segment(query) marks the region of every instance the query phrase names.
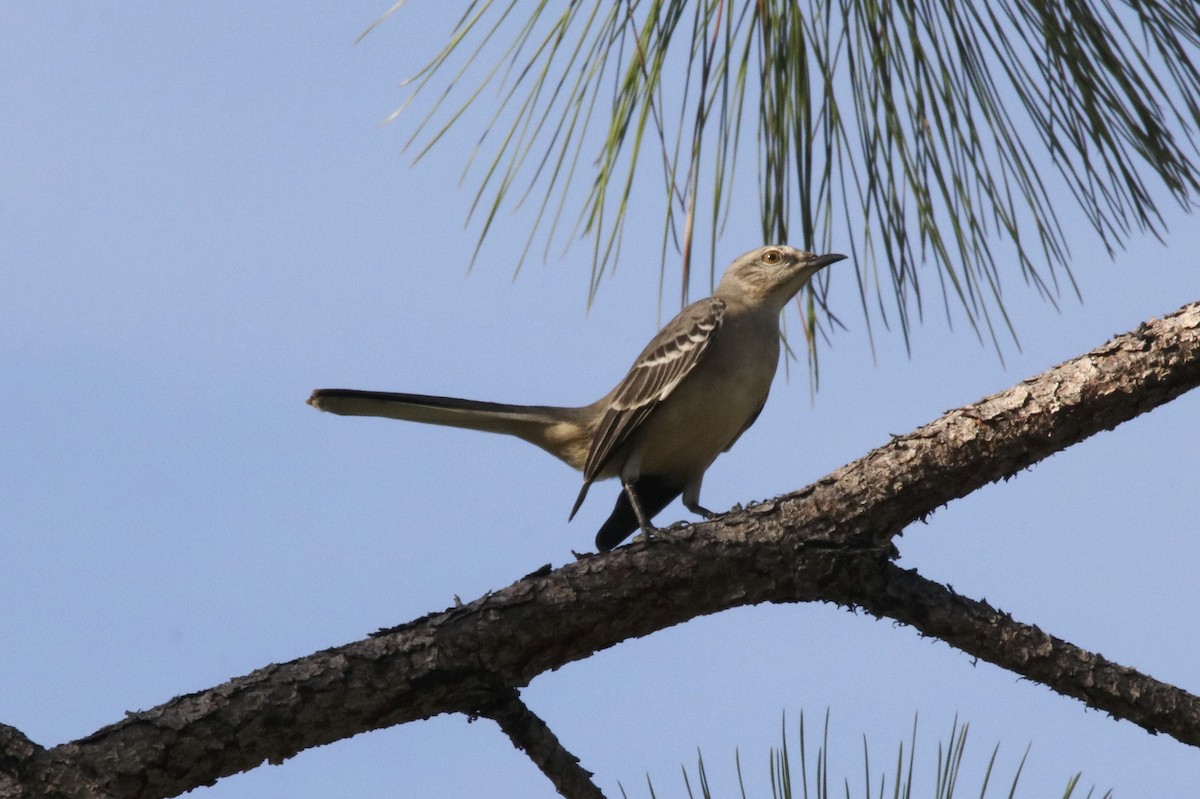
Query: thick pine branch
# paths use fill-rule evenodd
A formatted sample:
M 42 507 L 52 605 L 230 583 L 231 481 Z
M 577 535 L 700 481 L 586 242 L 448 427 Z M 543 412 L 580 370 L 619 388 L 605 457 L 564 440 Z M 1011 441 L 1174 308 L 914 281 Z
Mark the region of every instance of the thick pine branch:
M 1191 303 L 1165 318 L 1148 322 L 1083 355 L 1063 363 L 1010 388 L 951 412 L 839 469 L 779 503 L 781 519 L 787 527 L 804 527 L 807 537 L 860 546 L 884 546 L 911 523 L 989 483 L 1008 478 L 1052 454 L 1163 404 L 1200 384 L 1200 303 Z
M 900 580 L 890 563 L 891 539 L 912 521 L 993 480 L 1011 476 L 1049 454 L 1141 414 L 1200 384 L 1200 302 L 1111 340 L 1100 348 L 893 441 L 800 492 L 672 533 L 671 539 L 644 542 L 552 570 L 548 567 L 481 599 L 376 634 L 368 639 L 260 670 L 209 690 L 177 698 L 157 708 L 134 714 L 81 740 L 42 752 L 18 736 L 0 737 L 0 798 L 98 795 L 50 788 L 73 783 L 70 774 L 88 775 L 112 797 L 166 797 L 357 733 L 449 712 L 476 714 L 495 697 L 497 684 L 519 689 L 538 675 L 622 641 L 727 608 L 764 602 L 831 601 L 857 605 L 898 618 L 971 651 L 1018 673 L 1129 719 L 1139 675 L 1106 666 L 1110 699 L 1097 698 L 1096 671 L 1069 667 L 1072 651 L 1049 637 L 1037 643 L 1049 658 L 1007 657 L 1003 642 L 979 642 L 1000 631 L 989 618 L 973 623 L 947 609 L 934 614 L 913 594 L 910 607 L 883 603 L 876 580 Z M 1184 729 L 1170 729 L 1160 717 L 1136 722 L 1196 744 L 1197 698 L 1159 683 L 1157 705 L 1174 703 Z

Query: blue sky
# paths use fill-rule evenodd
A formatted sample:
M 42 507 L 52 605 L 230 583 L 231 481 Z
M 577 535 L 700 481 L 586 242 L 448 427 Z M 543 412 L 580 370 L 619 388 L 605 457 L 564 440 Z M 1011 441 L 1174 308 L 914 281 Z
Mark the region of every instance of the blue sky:
M 654 208 L 631 221 L 621 261 L 587 308 L 588 243 L 512 274 L 526 234 L 520 217 L 501 216 L 484 257 L 468 272 L 477 229 L 463 227 L 474 184 L 457 182 L 474 132 L 454 137 L 412 169 L 401 149 L 411 125 L 379 125 L 406 96 L 397 86 L 448 33 L 454 14 L 415 2 L 356 47 L 353 39 L 387 7 L 358 1 L 320 7 L 291 4 L 7 3 L 1 13 L 0 147 L 0 435 L 0 636 L 0 720 L 51 746 L 182 694 L 478 596 L 589 546 L 616 488 L 598 485 L 574 522 L 565 522 L 580 477 L 523 442 L 437 428 L 318 414 L 303 402 L 318 385 L 400 390 L 520 402 L 578 404 L 596 399 L 615 382 L 658 325 L 659 216 Z M 1000 741 L 1000 774 L 1009 775 L 1030 742 L 1024 796 L 1054 795 L 1072 774 L 1124 797 L 1181 795 L 1200 782 L 1200 755 L 1174 740 L 1119 722 L 898 626 L 824 605 L 744 608 L 629 642 L 535 680 L 524 696 L 611 795 L 644 796 L 647 772 L 662 796 L 684 795 L 678 768 L 701 750 L 721 795 L 735 795 L 733 757 L 740 750 L 749 788 L 765 795 L 767 748 L 777 744 L 780 716 L 831 714 L 835 772 L 859 779 L 864 732 L 876 763 L 888 762 L 920 712 L 918 762 L 958 717 L 971 723 L 970 776 Z M 1200 396 L 1187 396 L 940 511 L 899 540 L 902 562 L 1072 642 L 1194 692 L 1200 685 L 1196 642 Z M 879 335 L 873 361 L 850 274 L 834 275 L 831 303 L 848 326 L 822 354 L 822 388 L 812 399 L 801 367 L 778 379 L 761 421 L 707 475 L 703 502 L 715 509 L 796 489 L 899 434 L 1200 297 L 1196 221 L 1168 206 L 1168 236 L 1136 238 L 1112 260 L 1086 226 L 1071 226 L 1072 262 L 1085 302 L 1066 297 L 1056 312 L 1011 272 L 1005 295 L 1022 340 L 1003 365 L 959 320 L 952 330 L 935 312 L 914 332 L 911 358 L 896 332 Z M 343 741 L 195 792 L 207 797 L 554 796 L 551 786 L 490 722 L 444 717 Z M 752 202 L 720 241 L 720 262 L 760 244 Z

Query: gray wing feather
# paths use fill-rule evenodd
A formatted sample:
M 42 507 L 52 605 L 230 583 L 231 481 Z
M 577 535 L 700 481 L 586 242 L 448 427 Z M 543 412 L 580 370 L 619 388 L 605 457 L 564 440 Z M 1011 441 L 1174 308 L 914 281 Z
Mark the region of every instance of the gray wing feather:
M 689 306 L 659 332 L 644 350 L 615 391 L 613 398 L 594 434 L 584 470 L 585 484 L 594 480 L 616 451 L 620 449 L 652 411 L 669 395 L 700 361 L 722 321 L 726 305 L 721 299 L 709 298 Z

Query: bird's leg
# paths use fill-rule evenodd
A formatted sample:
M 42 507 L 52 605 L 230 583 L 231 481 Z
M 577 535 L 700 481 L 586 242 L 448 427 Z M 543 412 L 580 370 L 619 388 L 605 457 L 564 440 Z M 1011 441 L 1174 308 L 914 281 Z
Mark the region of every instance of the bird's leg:
M 706 519 L 711 519 L 717 516 L 717 514 L 700 505 L 699 498 L 701 484 L 701 480 L 695 480 L 686 486 L 682 496 L 682 502 L 687 510 L 700 516 Z
M 648 535 L 655 535 L 660 531 L 652 523 L 645 513 L 634 489 L 632 482 L 622 477 L 621 479 L 624 490 L 630 501 L 631 506 L 638 521 L 640 529 Z

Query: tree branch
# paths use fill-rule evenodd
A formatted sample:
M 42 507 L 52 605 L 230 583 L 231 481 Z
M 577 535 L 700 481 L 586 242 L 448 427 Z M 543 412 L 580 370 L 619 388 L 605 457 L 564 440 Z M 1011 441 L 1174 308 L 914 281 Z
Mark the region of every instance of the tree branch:
M 1017 621 L 983 601 L 969 599 L 912 571 L 888 563 L 883 568 L 858 572 L 846 591 L 845 602 L 858 605 L 877 616 L 884 616 L 903 622 L 964 652 L 1044 684 L 1060 694 L 1081 700 L 1087 705 L 1132 722 L 1155 734 L 1162 732 L 1193 746 L 1200 746 L 1200 698 L 1083 649 L 1032 626 Z
M 109 799 L 113 795 L 98 787 L 96 781 L 83 774 L 72 759 L 48 755 L 44 748 L 35 743 L 14 727 L 0 724 L 0 799 Z
M 515 689 L 508 689 L 498 694 L 494 702 L 480 710 L 480 714 L 493 719 L 518 749 L 524 751 L 551 781 L 561 795 L 570 799 L 604 799 L 603 795 L 591 779 L 592 774 L 580 766 L 579 759 L 564 748 L 543 720 L 531 711 L 524 703 Z
M 302 750 L 363 732 L 448 712 L 474 713 L 495 695 L 496 684 L 520 688 L 537 675 L 626 640 L 727 608 L 764 602 L 833 601 L 856 603 L 901 620 L 1117 715 L 1133 718 L 1130 673 L 1080 651 L 1068 652 L 1052 640 L 1049 653 L 1034 628 L 1004 627 L 984 611 L 948 610 L 921 584 L 905 582 L 891 566 L 892 536 L 937 507 L 994 480 L 1015 474 L 1051 453 L 1154 408 L 1200 383 L 1200 302 L 1142 326 L 1081 357 L 902 436 L 797 493 L 729 514 L 717 521 L 674 529 L 670 535 L 534 574 L 468 604 L 435 613 L 354 643 L 277 665 L 139 713 L 75 742 L 30 755 L 25 781 L 30 798 L 68 767 L 89 775 L 112 797 L 166 798 L 269 761 L 277 764 Z M 1161 701 L 1187 705 L 1180 730 L 1170 729 L 1156 712 L 1146 725 L 1195 744 L 1195 698 L 1181 691 Z M 1025 649 L 1009 649 L 1010 635 L 1022 638 Z M 1071 664 L 1071 658 L 1094 661 L 1090 669 Z M 1111 687 L 1098 692 L 1097 674 Z
M 1089 352 L 963 408 L 947 412 L 942 417 L 873 451 L 776 504 L 785 528 L 804 527 L 806 538 L 863 546 L 885 546 L 909 524 L 987 484 L 1013 476 L 1046 457 L 1163 404 L 1200 384 L 1200 302 L 1192 303 L 1163 318 L 1151 320 Z

